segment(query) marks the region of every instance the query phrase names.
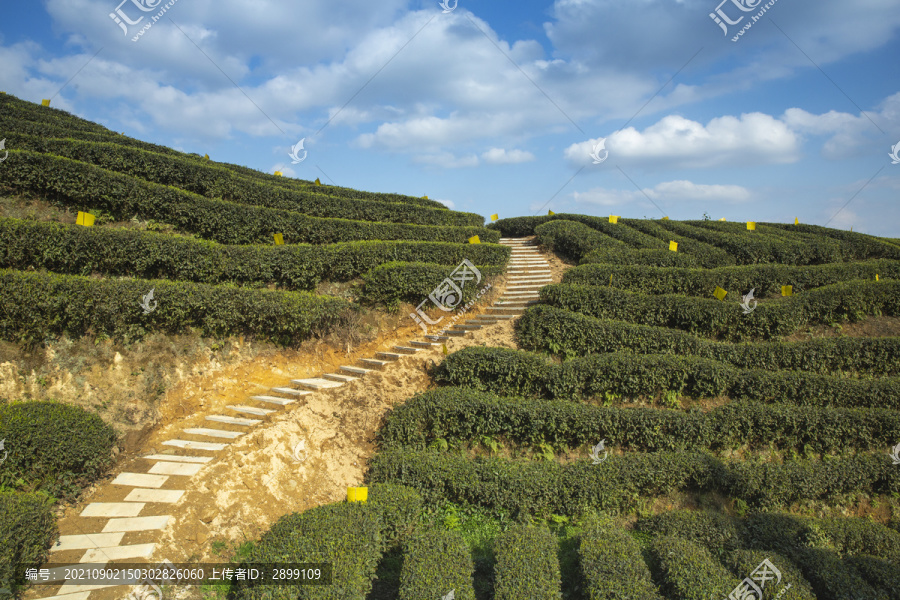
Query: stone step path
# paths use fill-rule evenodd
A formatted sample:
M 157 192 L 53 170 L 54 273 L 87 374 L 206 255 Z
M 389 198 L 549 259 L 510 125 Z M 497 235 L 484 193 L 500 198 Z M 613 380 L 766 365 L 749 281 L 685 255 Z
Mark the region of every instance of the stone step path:
M 181 432 L 190 439 L 172 439 L 162 442 L 172 454 L 153 454 L 136 459 L 126 467 L 133 470 L 119 473 L 109 485 L 131 488 L 122 502 L 90 502 L 77 517 L 86 519 L 79 534 L 62 535 L 50 552 L 63 554 L 66 559 L 63 563 L 105 563 L 116 560 L 150 559 L 156 549 L 155 543 L 122 544 L 128 533 L 162 531 L 172 517 L 168 515 L 140 515 L 152 505 L 172 506 L 183 497 L 190 478 L 195 476 L 235 439 L 239 439 L 246 431 L 234 431 L 209 427 L 192 427 Z M 357 365 L 340 366 L 339 372 L 323 374 L 319 377 L 290 380 L 292 386 L 276 387 L 248 399 L 257 405 L 228 405 L 227 409 L 239 415 L 207 415 L 204 421 L 242 428 L 248 428 L 263 424 L 270 416 L 306 400 L 309 395 L 328 391 L 358 380 L 375 371 L 379 371 L 403 359 L 442 350 L 443 343 L 451 339 L 470 336 L 470 332 L 516 318 L 539 299 L 539 289 L 552 281 L 550 266 L 532 239 L 501 238 L 499 243 L 511 247 L 511 258 L 507 266 L 507 286 L 501 297 L 482 314 L 410 341 L 405 345 L 393 346 L 390 351 L 376 352 L 374 357 L 358 359 Z M 105 585 L 84 585 L 60 580 L 60 585 L 38 587 L 51 595 L 41 600 L 88 600 L 92 591 L 113 587 Z M 122 587 L 121 598 L 133 589 L 130 585 Z

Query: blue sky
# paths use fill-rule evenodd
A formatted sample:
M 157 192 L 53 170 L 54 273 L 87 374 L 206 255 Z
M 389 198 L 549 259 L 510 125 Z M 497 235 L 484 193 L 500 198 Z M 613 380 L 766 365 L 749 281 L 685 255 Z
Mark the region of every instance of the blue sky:
M 888 156 L 900 139 L 900 16 L 896 0 L 680 0 L 559 0 L 555 2 L 461 0 L 446 14 L 437 1 L 305 0 L 299 3 L 235 0 L 173 0 L 163 16 L 133 42 L 134 37 L 168 2 L 161 0 L 48 0 L 0 5 L 0 90 L 35 102 L 52 97 L 52 105 L 143 140 L 270 172 L 368 190 L 430 196 L 456 209 L 506 217 L 560 212 L 674 219 L 710 218 L 811 223 L 900 238 L 900 167 Z M 307 158 L 293 165 L 287 153 L 302 138 Z M 117 10 L 138 24 L 121 29 L 109 15 Z M 709 15 L 717 10 L 731 22 L 725 34 Z

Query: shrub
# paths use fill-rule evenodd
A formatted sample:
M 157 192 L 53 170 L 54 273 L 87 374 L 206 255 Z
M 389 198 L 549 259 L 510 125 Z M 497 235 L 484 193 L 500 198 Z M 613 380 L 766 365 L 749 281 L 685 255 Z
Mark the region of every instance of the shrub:
M 827 374 L 850 371 L 882 376 L 900 376 L 900 366 L 895 357 L 900 354 L 900 337 L 871 338 L 859 337 L 817 338 L 800 342 L 771 341 L 758 343 L 746 342 L 737 344 L 711 341 L 678 330 L 597 318 L 546 305 L 531 306 L 514 324 L 519 347 L 525 350 L 576 356 L 601 353 L 630 352 L 641 354 L 666 354 L 691 355 L 729 363 L 744 369 L 779 370 L 794 370 Z
M 513 526 L 497 538 L 494 549 L 496 558 L 494 596 L 494 600 L 518 600 L 525 597 L 537 600 L 558 600 L 562 599 L 560 567 L 558 557 L 559 546 L 556 537 L 547 528 L 521 525 Z
M 626 532 L 611 524 L 592 519 L 587 522 L 580 541 L 579 555 L 587 600 L 617 600 L 626 598 L 634 600 L 663 600 L 652 581 L 650 572 L 645 563 L 638 543 Z
M 72 497 L 83 487 L 105 474 L 113 464 L 112 450 L 117 440 L 116 432 L 98 416 L 79 407 L 50 402 L 40 401 L 0 405 L 0 439 L 4 440 L 8 456 L 0 465 L 0 484 L 14 487 L 20 478 L 26 486 L 41 489 L 56 496 Z
M 635 526 L 635 530 L 659 536 L 666 536 L 682 538 L 703 546 L 717 555 L 737 549 L 743 546 L 742 536 L 743 532 L 739 521 L 725 514 L 709 511 L 674 510 L 652 516 L 638 521 Z
M 868 555 L 857 555 L 846 558 L 845 562 L 863 577 L 866 581 L 876 592 L 876 597 L 891 600 L 900 600 L 900 572 L 896 564 L 879 557 Z
M 369 302 L 385 305 L 400 301 L 405 301 L 417 305 L 427 298 L 437 287 L 455 271 L 457 265 L 445 265 L 416 262 L 388 262 L 376 267 L 363 276 L 364 283 L 363 298 Z M 479 292 L 487 285 L 484 279 L 495 277 L 504 273 L 504 268 L 497 266 L 476 266 L 482 277 L 481 281 L 472 280 L 465 282 L 462 288 L 462 298 L 457 300 L 460 305 L 474 300 Z M 433 308 L 432 304 L 426 303 L 425 308 Z
M 81 277 L 0 270 L 0 339 L 32 344 L 39 343 L 53 336 L 64 334 L 76 337 L 92 334 L 102 334 L 119 339 L 138 339 L 151 330 L 177 334 L 195 326 L 206 336 L 253 335 L 283 345 L 295 345 L 315 334 L 345 323 L 351 310 L 350 304 L 341 299 L 298 292 L 255 290 L 156 280 L 94 280 Z M 141 300 L 151 289 L 155 290 L 156 309 L 146 315 L 140 307 Z
M 287 600 L 325 599 L 330 600 L 364 600 L 371 587 L 378 562 L 384 550 L 384 543 L 381 534 L 383 525 L 379 517 L 379 510 L 374 510 L 366 503 L 335 503 L 316 507 L 301 513 L 288 514 L 280 518 L 262 537 L 247 559 L 246 563 L 299 563 L 312 562 L 331 563 L 332 572 L 331 585 L 275 586 L 238 586 L 238 597 L 246 599 Z
M 653 540 L 650 546 L 653 555 L 659 565 L 659 580 L 666 594 L 684 600 L 707 600 L 711 597 L 725 597 L 736 587 L 740 580 L 731 575 L 705 548 L 691 541 L 676 537 L 662 536 Z
M 763 589 L 766 598 L 774 598 L 780 593 L 779 600 L 817 600 L 810 585 L 802 575 L 802 571 L 787 558 L 776 553 L 742 549 L 729 552 L 724 557 L 724 563 L 730 568 L 733 575 L 743 578 L 749 577 L 764 559 L 768 559 L 781 574 L 780 582 L 776 579 L 765 582 Z
M 57 535 L 57 530 L 53 500 L 43 493 L 19 493 L 11 491 L 0 491 L 0 588 L 8 588 L 17 598 L 27 582 L 22 575 L 26 566 L 30 566 L 44 564 L 49 554 L 48 548 Z
M 205 197 L 178 189 L 153 183 L 66 158 L 12 149 L 0 173 L 0 183 L 14 192 L 36 194 L 52 202 L 81 210 L 88 206 L 108 212 L 117 219 L 125 220 L 135 216 L 167 222 L 180 229 L 220 243 L 237 244 L 268 243 L 274 233 L 282 233 L 286 243 L 331 243 L 371 239 L 463 242 L 478 234 L 485 243 L 498 242 L 499 235 L 482 227 L 443 227 L 312 217 L 293 211 L 245 205 Z
M 456 600 L 475 600 L 473 581 L 474 565 L 469 547 L 458 532 L 433 528 L 428 528 L 415 534 L 409 539 L 405 548 L 398 600 L 419 600 L 423 598 L 444 598 L 452 589 Z
M 414 489 L 404 486 L 384 483 L 369 485 L 367 501 L 371 508 L 379 512 L 381 520 L 384 526 L 383 536 L 387 545 L 392 546 L 403 541 L 418 523 L 423 509 L 423 498 Z

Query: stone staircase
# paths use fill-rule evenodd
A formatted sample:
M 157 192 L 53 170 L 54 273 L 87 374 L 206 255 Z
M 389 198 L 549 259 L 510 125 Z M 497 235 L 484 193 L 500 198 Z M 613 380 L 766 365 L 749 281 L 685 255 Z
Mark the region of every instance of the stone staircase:
M 407 344 L 394 346 L 391 352 L 377 352 L 373 358 L 361 358 L 356 365 L 340 366 L 339 372 L 324 374 L 320 377 L 290 380 L 291 386 L 275 387 L 266 394 L 249 397 L 252 403 L 227 406 L 228 414 L 206 416 L 209 427 L 184 429 L 178 437 L 161 443 L 173 449 L 171 454 L 154 454 L 135 459 L 129 466 L 134 472 L 121 472 L 99 495 L 106 501 L 89 503 L 72 526 L 81 533 L 65 533 L 51 550 L 50 562 L 54 564 L 104 563 L 122 560 L 136 562 L 149 558 L 156 549 L 155 541 L 170 519 L 168 507 L 183 496 L 189 479 L 196 474 L 232 441 L 263 422 L 269 416 L 311 394 L 345 385 L 386 367 L 404 357 L 441 350 L 444 342 L 451 339 L 470 337 L 470 332 L 520 316 L 528 305 L 538 302 L 538 289 L 552 282 L 548 261 L 540 254 L 533 239 L 501 238 L 500 243 L 511 247 L 512 256 L 507 268 L 507 286 L 502 296 L 485 313 Z M 134 588 L 130 586 L 86 585 L 64 581 L 61 567 L 50 572 L 51 581 L 59 581 L 60 585 L 37 586 L 28 591 L 27 598 L 38 598 L 43 591 L 55 594 L 46 596 L 45 600 L 87 600 L 92 591 L 116 587 L 117 598 L 123 598 Z

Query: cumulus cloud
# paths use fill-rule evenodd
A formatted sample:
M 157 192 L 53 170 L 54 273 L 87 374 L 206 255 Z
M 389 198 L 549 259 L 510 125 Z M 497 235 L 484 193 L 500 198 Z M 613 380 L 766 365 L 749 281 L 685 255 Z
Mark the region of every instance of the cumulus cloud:
M 648 166 L 702 168 L 725 166 L 753 166 L 761 164 L 778 164 L 796 162 L 800 157 L 800 138 L 783 122 L 762 113 L 748 113 L 737 117 L 725 116 L 712 119 L 706 126 L 678 115 L 669 115 L 640 132 L 631 127 L 613 133 L 606 140 L 605 146 L 613 163 Z M 592 164 L 590 153 L 599 138 L 573 144 L 564 151 L 564 157 L 577 166 Z
M 714 202 L 734 204 L 750 200 L 753 194 L 747 189 L 738 185 L 699 184 L 684 180 L 678 180 L 658 183 L 655 187 L 639 190 L 619 190 L 596 187 L 585 192 L 573 192 L 573 198 L 577 203 L 609 207 L 629 204 L 642 201 L 646 204 L 648 198 L 660 206 L 664 204 L 695 202 Z
M 535 157 L 532 153 L 525 151 L 515 149 L 511 150 L 507 150 L 500 148 L 492 148 L 482 154 L 481 157 L 487 164 L 513 164 L 534 161 Z

